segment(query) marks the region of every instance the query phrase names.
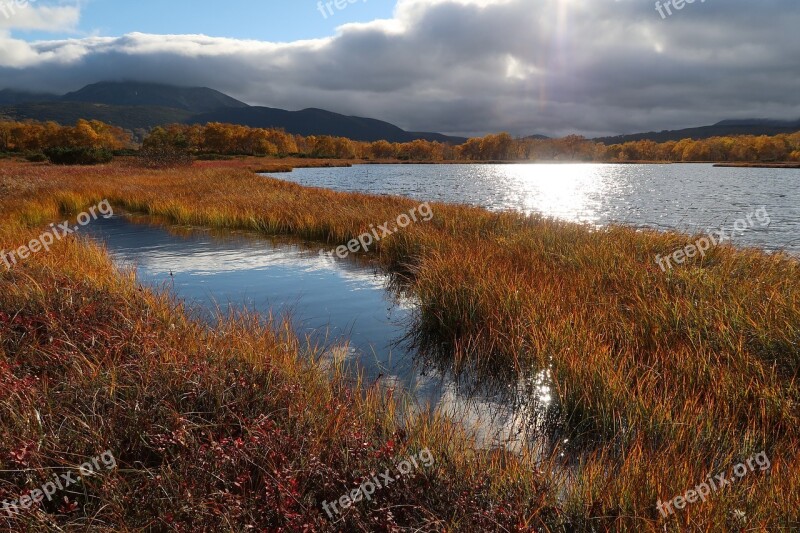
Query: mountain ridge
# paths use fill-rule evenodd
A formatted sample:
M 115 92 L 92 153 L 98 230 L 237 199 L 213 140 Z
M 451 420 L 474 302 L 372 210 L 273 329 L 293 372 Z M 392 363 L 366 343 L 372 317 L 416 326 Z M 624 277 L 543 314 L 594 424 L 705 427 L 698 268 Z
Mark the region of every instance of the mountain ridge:
M 162 84 L 139 82 L 100 82 L 88 85 L 79 90 L 65 94 L 59 100 L 63 102 L 75 102 L 101 104 L 120 106 L 148 106 L 179 109 L 194 113 L 201 113 L 224 108 L 246 108 L 250 106 L 221 92 L 205 87 L 179 87 Z
M 187 87 L 132 81 L 107 81 L 91 84 L 62 96 L 7 89 L 0 91 L 0 116 L 16 120 L 52 121 L 64 124 L 75 123 L 78 119 L 99 120 L 131 130 L 146 130 L 171 123 L 200 124 L 211 122 L 221 122 L 253 127 L 280 128 L 292 134 L 341 136 L 360 141 L 410 142 L 416 139 L 434 140 L 454 144 L 465 143 L 466 138 L 449 136 L 437 133 L 406 131 L 391 123 L 367 117 L 349 116 L 313 107 L 295 111 L 249 105 L 216 90 L 205 87 Z
M 20 91 L 12 89 L 2 89 L 0 92 L 0 105 L 13 105 L 32 102 L 45 102 L 57 100 L 61 97 L 55 94 L 43 93 L 37 93 L 25 91 Z
M 262 106 L 252 106 L 216 90 L 205 87 L 187 87 L 135 81 L 102 81 L 62 95 L 7 89 L 0 90 L 0 119 L 52 121 L 64 124 L 74 123 L 79 119 L 99 120 L 135 131 L 140 138 L 151 128 L 172 123 L 199 124 L 222 122 L 253 127 L 280 128 L 292 134 L 341 136 L 360 141 L 408 142 L 418 139 L 456 144 L 465 143 L 467 138 L 436 133 L 407 131 L 391 123 L 373 118 L 345 115 L 314 107 L 293 111 Z M 592 138 L 604 144 L 617 144 L 631 141 L 650 140 L 657 142 L 678 141 L 685 138 L 702 139 L 718 136 L 755 135 L 774 135 L 800 131 L 800 121 L 749 118 L 721 120 L 714 125 Z M 533 135 L 525 138 L 546 139 L 543 135 Z
M 317 108 L 308 108 L 298 111 L 289 111 L 281 109 L 257 106 L 252 106 L 245 109 L 222 109 L 198 115 L 191 118 L 188 123 L 193 124 L 202 124 L 210 122 L 222 122 L 260 128 L 265 128 L 278 123 L 288 132 L 306 136 L 313 135 L 320 135 L 319 130 L 323 130 L 328 135 L 344 137 L 358 141 L 370 141 L 384 140 L 391 142 L 408 142 L 418 139 L 433 140 L 458 144 L 466 142 L 466 138 L 454 137 L 436 133 L 418 132 L 408 132 L 390 123 L 370 118 L 344 115 Z
M 676 130 L 663 130 L 659 132 L 655 131 L 594 138 L 594 141 L 609 145 L 642 140 L 651 140 L 656 142 L 679 141 L 686 138 L 700 140 L 718 136 L 759 135 L 777 135 L 783 133 L 792 133 L 800 131 L 800 120 L 752 119 L 730 119 L 720 121 L 712 125 L 687 128 Z

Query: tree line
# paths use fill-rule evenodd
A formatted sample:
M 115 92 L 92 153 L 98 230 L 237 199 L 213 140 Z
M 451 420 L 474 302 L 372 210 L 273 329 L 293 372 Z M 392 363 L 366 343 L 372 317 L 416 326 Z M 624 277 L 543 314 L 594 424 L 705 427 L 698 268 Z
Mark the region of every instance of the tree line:
M 57 148 L 99 148 L 111 150 L 118 150 L 131 146 L 131 134 L 121 128 L 98 121 L 79 120 L 74 126 L 63 126 L 53 122 L 0 122 L 0 152 L 34 152 Z
M 644 140 L 608 145 L 574 135 L 556 139 L 514 138 L 506 132 L 471 139 L 461 145 L 455 146 L 435 141 L 419 140 L 403 143 L 353 141 L 344 137 L 294 135 L 278 129 L 252 128 L 233 124 L 210 123 L 205 125 L 172 125 L 154 128 L 142 142 L 141 151 L 159 158 L 182 157 L 186 160 L 206 154 L 284 157 L 288 156 L 318 158 L 424 161 L 551 161 L 622 162 L 641 161 L 702 162 L 757 162 L 800 161 L 800 132 L 773 136 L 748 136 L 716 137 L 700 140 L 687 139 L 660 143 Z M 134 147 L 131 132 L 97 121 L 79 120 L 75 126 L 61 126 L 52 122 L 0 122 L 0 152 L 35 153 L 62 150 L 98 150 L 113 151 Z
M 93 164 L 111 161 L 114 151 L 132 147 L 132 138 L 130 133 L 120 128 L 98 121 L 79 120 L 74 126 L 63 126 L 53 122 L 0 122 L 0 152 L 23 153 L 29 161 L 49 161 L 56 164 Z
M 283 156 L 291 155 L 319 158 L 358 159 L 396 159 L 410 161 L 434 161 L 551 160 L 599 162 L 648 161 L 695 162 L 703 161 L 736 162 L 800 161 L 800 132 L 773 136 L 750 136 L 716 137 L 700 140 L 685 139 L 660 143 L 646 140 L 607 145 L 574 135 L 556 139 L 522 138 L 517 140 L 507 133 L 491 134 L 484 137 L 470 139 L 462 145 L 455 146 L 435 141 L 417 140 L 405 143 L 391 143 L 386 141 L 360 142 L 341 137 L 292 135 L 281 130 L 253 128 L 227 124 L 211 123 L 204 126 L 175 125 L 156 129 L 145 139 L 144 146 L 179 144 L 195 154 L 210 153 L 230 155 Z

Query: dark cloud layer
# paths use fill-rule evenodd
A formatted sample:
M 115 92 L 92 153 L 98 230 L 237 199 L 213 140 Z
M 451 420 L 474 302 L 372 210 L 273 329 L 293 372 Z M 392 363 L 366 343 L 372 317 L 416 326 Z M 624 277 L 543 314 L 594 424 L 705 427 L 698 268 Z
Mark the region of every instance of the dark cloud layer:
M 253 104 L 292 109 L 315 107 L 385 119 L 411 130 L 432 130 L 466 135 L 505 130 L 518 134 L 542 133 L 556 135 L 575 131 L 589 135 L 666 129 L 711 123 L 726 118 L 765 117 L 796 119 L 800 116 L 800 4 L 795 0 L 698 0 L 663 20 L 649 0 L 399 0 L 393 20 L 343 26 L 336 36 L 325 39 L 281 44 L 190 35 L 157 35 L 132 34 L 117 38 L 98 37 L 26 44 L 0 29 L 0 86 L 64 92 L 101 80 L 131 79 L 213 87 Z M 317 16 L 313 2 L 309 4 L 309 17 Z M 69 24 L 75 17 L 59 14 Z

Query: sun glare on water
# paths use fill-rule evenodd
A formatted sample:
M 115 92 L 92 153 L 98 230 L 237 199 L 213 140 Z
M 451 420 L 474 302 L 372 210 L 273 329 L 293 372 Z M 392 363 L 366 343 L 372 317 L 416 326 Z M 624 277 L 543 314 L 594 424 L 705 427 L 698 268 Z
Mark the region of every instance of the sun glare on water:
M 599 207 L 601 198 L 610 185 L 608 178 L 600 169 L 600 165 L 582 164 L 535 164 L 531 165 L 510 165 L 502 169 L 503 177 L 510 189 L 510 202 L 526 213 L 534 212 L 574 222 L 595 222 L 600 219 Z

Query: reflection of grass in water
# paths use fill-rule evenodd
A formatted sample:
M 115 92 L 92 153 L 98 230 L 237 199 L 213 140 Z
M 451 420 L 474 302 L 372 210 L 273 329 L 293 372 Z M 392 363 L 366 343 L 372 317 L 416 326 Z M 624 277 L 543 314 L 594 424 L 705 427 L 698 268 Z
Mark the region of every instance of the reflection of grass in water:
M 788 527 L 797 517 L 800 488 L 797 373 L 800 362 L 800 266 L 785 257 L 719 247 L 665 274 L 655 265 L 653 257 L 685 246 L 689 237 L 620 228 L 601 230 L 513 214 L 494 214 L 468 207 L 436 205 L 433 222 L 415 224 L 379 243 L 374 255 L 421 303 L 416 332 L 420 341 L 442 348 L 435 353 L 443 368 L 470 369 L 481 375 L 515 379 L 552 364 L 554 396 L 562 412 L 570 437 L 585 443 L 574 480 L 566 487 L 544 489 L 550 502 L 562 496 L 561 510 L 582 528 L 658 529 L 655 502 L 681 493 L 705 479 L 709 472 L 722 470 L 763 449 L 774 459 L 769 480 L 753 477 L 714 495 L 713 501 L 692 506 L 671 520 L 705 530 L 726 523 L 736 510 L 744 512 L 751 527 Z M 330 249 L 416 206 L 414 201 L 305 188 L 231 169 L 196 169 L 164 172 L 123 169 L 49 169 L 15 166 L 14 171 L 36 193 L 25 196 L 26 202 L 0 200 L 4 212 L 14 211 L 25 222 L 49 221 L 65 197 L 73 205 L 91 205 L 104 198 L 130 210 L 163 216 L 173 223 L 250 230 L 323 242 Z M 483 476 L 494 489 L 530 495 L 538 483 L 518 470 L 499 470 Z M 549 516 L 527 499 L 520 512 L 529 516 Z
M 286 246 L 296 247 L 315 256 L 319 254 L 320 248 L 327 252 L 331 250 L 323 248 L 319 242 L 300 239 L 290 234 L 267 234 L 250 229 L 222 229 L 218 227 L 210 227 L 198 225 L 182 225 L 174 223 L 172 219 L 158 215 L 143 215 L 138 213 L 119 211 L 115 214 L 125 216 L 126 220 L 132 224 L 158 228 L 166 231 L 171 235 L 183 238 L 190 238 L 200 236 L 210 236 L 217 240 L 225 242 L 243 242 L 255 246 L 262 246 L 265 240 L 270 243 L 273 247 Z M 340 264 L 351 265 L 362 267 L 380 267 L 374 256 L 367 254 L 349 254 L 343 259 L 334 256 L 333 260 Z

